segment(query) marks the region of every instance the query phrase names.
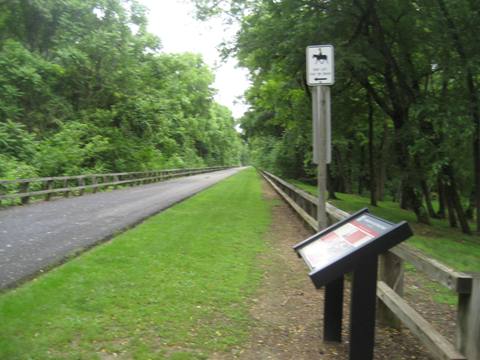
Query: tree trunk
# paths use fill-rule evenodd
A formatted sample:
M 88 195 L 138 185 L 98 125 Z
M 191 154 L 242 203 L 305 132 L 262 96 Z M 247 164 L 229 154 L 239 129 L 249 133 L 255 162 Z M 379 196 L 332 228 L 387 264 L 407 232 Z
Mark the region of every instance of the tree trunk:
M 431 224 L 428 214 L 423 206 L 421 197 L 418 196 L 413 187 L 409 185 L 404 189 L 407 193 L 408 201 L 411 205 L 416 215 L 417 219 L 418 222 L 421 223 L 429 225 Z
M 344 168 L 345 167 L 344 165 L 343 156 L 342 152 L 333 148 L 337 160 L 336 164 L 338 171 L 337 170 L 338 175 L 336 177 L 336 191 L 346 193 L 346 182 L 345 177 L 346 172 Z
M 401 199 L 402 204 L 404 207 L 412 209 L 415 213 L 419 223 L 430 225 L 430 219 L 427 212 L 424 208 L 421 195 L 421 191 L 417 191 L 417 187 L 420 185 L 418 179 L 423 177 L 423 169 L 418 166 L 412 166 L 409 160 L 409 152 L 407 146 L 407 144 L 398 137 L 396 140 L 397 157 L 397 161 L 402 172 L 403 172 L 401 190 L 402 190 Z
M 437 183 L 438 196 L 439 208 L 438 213 L 437 211 L 436 217 L 441 219 L 445 219 L 446 211 L 445 207 L 446 207 L 445 191 L 445 187 L 442 180 L 440 176 L 438 176 Z
M 419 186 L 419 181 L 418 179 L 423 177 L 422 167 L 417 166 L 413 167 L 409 161 L 409 154 L 407 146 L 405 142 L 398 138 L 396 141 L 397 155 L 397 160 L 401 170 L 403 173 L 401 185 L 401 201 L 403 206 L 414 211 L 419 223 L 430 225 L 430 219 L 427 212 L 424 208 L 421 195 L 421 191 L 417 191 L 417 186 Z
M 456 180 L 455 181 L 454 170 L 450 164 L 445 167 L 445 173 L 449 180 L 449 184 L 447 185 L 448 189 L 451 199 L 451 204 L 456 214 L 461 227 L 462 232 L 466 234 L 471 234 L 468 222 L 465 215 L 457 189 Z
M 447 185 L 445 185 L 445 197 L 448 213 L 448 217 L 449 223 L 452 228 L 456 228 L 457 227 L 457 223 L 453 204 L 453 197 L 451 193 L 451 188 Z
M 476 231 L 480 233 L 480 124 L 479 120 L 477 124 L 476 134 L 476 138 L 473 143 L 474 147 L 474 164 L 475 182 L 475 186 L 474 190 L 475 194 L 476 222 Z
M 327 184 L 328 196 L 328 200 L 336 200 L 338 199 L 335 194 L 335 182 L 331 172 L 331 166 L 329 165 L 327 165 Z
M 363 145 L 360 148 L 360 163 L 357 181 L 358 181 L 358 194 L 361 195 L 362 195 L 363 191 L 364 179 L 364 173 L 363 169 L 365 168 L 365 149 Z
M 458 192 L 456 189 L 456 185 L 452 185 L 453 204 L 463 233 L 471 235 L 471 232 L 470 227 L 468 223 L 468 220 L 465 215 Z
M 429 216 L 434 218 L 437 216 L 436 215 L 433 208 L 431 200 L 430 190 L 427 183 L 425 179 L 424 179 L 422 180 L 421 181 L 421 186 L 427 209 Z
M 393 203 L 394 202 L 398 202 L 401 208 L 401 192 L 402 194 L 401 187 L 401 183 L 400 186 L 397 187 L 397 189 L 392 189 L 391 194 Z
M 400 188 L 400 197 L 399 195 L 400 201 L 400 208 L 406 210 L 411 209 L 411 207 L 409 201 L 409 194 L 406 188 L 406 186 L 405 181 L 402 181 Z
M 383 133 L 381 142 L 380 147 L 378 153 L 378 165 L 377 170 L 378 168 L 377 195 L 377 200 L 383 200 L 385 193 L 386 171 L 386 157 L 385 155 L 387 150 L 388 136 L 388 125 L 387 120 L 384 120 Z
M 345 187 L 345 192 L 348 193 L 352 193 L 353 188 L 352 173 L 352 167 L 350 166 L 346 166 L 345 177 L 345 183 L 344 181 Z M 347 149 L 346 155 L 345 164 L 352 164 L 353 160 L 352 161 L 352 156 L 351 145 L 349 145 Z
M 465 215 L 468 220 L 472 220 L 474 219 L 475 205 L 476 196 L 475 195 L 475 191 L 474 189 L 470 192 L 469 203 L 467 210 L 466 208 Z
M 368 122 L 369 126 L 368 135 L 368 141 L 369 163 L 370 190 L 370 202 L 372 206 L 377 206 L 377 192 L 376 175 L 374 157 L 374 134 L 373 121 L 374 111 L 372 101 L 370 96 L 368 96 Z
M 385 192 L 386 172 L 386 165 L 384 159 L 380 158 L 378 162 L 377 173 L 377 196 L 376 194 L 377 200 L 383 201 L 385 197 Z

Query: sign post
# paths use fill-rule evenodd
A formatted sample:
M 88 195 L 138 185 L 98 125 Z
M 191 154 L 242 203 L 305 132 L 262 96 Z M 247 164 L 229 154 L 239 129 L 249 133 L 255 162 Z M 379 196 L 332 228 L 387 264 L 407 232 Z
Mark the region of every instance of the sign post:
M 318 201 L 317 212 L 318 230 L 326 229 L 328 223 L 326 212 L 327 174 L 327 164 L 331 162 L 331 107 L 330 86 L 334 84 L 334 50 L 332 45 L 316 45 L 307 47 L 306 52 L 307 76 L 307 84 L 312 88 L 312 118 L 313 140 L 313 162 L 317 164 Z M 344 277 L 342 275 L 325 286 L 324 323 L 323 334 L 326 341 L 341 342 L 341 337 L 343 310 L 343 299 Z
M 317 211 L 317 215 L 318 227 L 320 230 L 326 228 L 328 224 L 326 213 L 327 164 L 326 161 L 326 130 L 327 126 L 326 95 L 325 86 L 316 86 L 312 88 L 312 104 L 317 108 L 316 115 L 313 119 L 314 136 L 314 162 L 316 159 L 317 167 L 318 202 Z
M 312 89 L 312 117 L 313 139 L 313 162 L 318 164 L 318 193 L 319 193 L 317 217 L 319 229 L 324 229 L 327 225 L 327 221 L 325 205 L 326 182 L 327 178 L 326 173 L 327 173 L 326 164 L 330 163 L 331 159 L 331 147 L 330 143 L 331 139 L 330 101 L 330 90 L 329 86 L 334 84 L 334 53 L 332 45 L 314 45 L 307 47 L 306 52 L 307 76 L 307 83 Z

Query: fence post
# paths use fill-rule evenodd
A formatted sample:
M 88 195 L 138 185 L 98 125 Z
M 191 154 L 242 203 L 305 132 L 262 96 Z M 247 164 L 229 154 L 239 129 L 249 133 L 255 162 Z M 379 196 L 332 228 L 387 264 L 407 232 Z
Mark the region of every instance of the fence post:
M 22 182 L 20 186 L 20 193 L 28 193 L 29 191 L 29 182 Z M 30 203 L 29 202 L 30 198 L 29 196 L 25 196 L 21 198 L 21 203 L 22 205 Z
M 85 185 L 85 181 L 84 177 L 80 177 L 79 179 L 78 177 L 78 185 L 79 187 L 84 187 Z M 85 195 L 84 194 L 85 189 L 81 188 L 79 191 L 79 196 Z
M 46 185 L 46 190 L 52 191 L 51 190 L 53 189 L 53 185 L 54 181 L 52 180 L 47 180 Z M 48 201 L 51 199 L 52 193 L 53 192 L 48 192 L 45 196 L 45 200 Z
M 117 189 L 119 187 L 118 183 L 120 180 L 118 175 L 114 175 L 113 178 L 113 182 L 115 183 L 114 188 L 115 189 Z
M 313 218 L 316 218 L 316 214 L 314 210 L 314 207 L 311 202 L 307 202 L 306 204 L 306 208 L 305 209 L 309 215 Z M 332 221 L 331 223 L 333 223 Z
M 97 182 L 97 178 L 96 176 L 92 176 L 92 186 L 93 184 L 92 192 L 95 193 L 96 193 L 98 189 Z
M 404 271 L 404 263 L 402 259 L 390 252 L 380 255 L 379 280 L 384 282 L 400 296 L 403 297 Z M 381 300 L 377 299 L 378 304 L 377 309 L 377 319 L 382 324 L 399 330 L 401 326 L 401 321 L 397 318 Z
M 469 359 L 480 359 L 480 273 L 472 274 L 472 288 L 470 294 L 459 294 L 458 299 L 457 319 L 456 338 L 456 346 L 457 350 Z
M 68 188 L 68 178 L 66 179 L 64 179 L 63 184 L 63 188 L 67 190 L 64 191 L 64 197 L 67 198 L 69 197 L 70 193 L 70 192 Z

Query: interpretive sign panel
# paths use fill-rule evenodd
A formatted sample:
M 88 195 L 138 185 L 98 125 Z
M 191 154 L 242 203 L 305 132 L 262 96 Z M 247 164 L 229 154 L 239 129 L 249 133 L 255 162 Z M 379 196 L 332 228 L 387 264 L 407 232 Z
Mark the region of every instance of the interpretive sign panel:
M 307 80 L 308 86 L 333 85 L 334 83 L 334 49 L 332 45 L 315 45 L 306 47 Z
M 309 275 L 316 288 L 325 287 L 324 326 L 324 336 L 325 340 L 341 341 L 343 309 L 343 290 L 344 274 L 353 272 L 351 293 L 350 326 L 350 341 L 349 360 L 373 360 L 376 297 L 378 262 L 378 255 L 386 251 L 411 236 L 412 232 L 409 226 L 406 222 L 395 224 L 370 214 L 368 209 L 364 209 L 335 224 L 294 246 L 294 250 L 305 262 L 310 270 Z
M 301 248 L 299 252 L 311 270 L 322 268 L 339 258 L 343 257 L 357 248 L 371 241 L 392 227 L 392 224 L 374 218 L 368 214 L 363 214 L 357 218 L 353 219 L 340 227 L 320 237 L 315 241 Z
M 309 275 L 318 288 L 324 285 L 347 272 L 352 271 L 355 265 L 360 262 L 362 256 L 377 255 L 385 251 L 411 236 L 411 230 L 406 222 L 394 224 L 369 213 L 367 208 L 357 213 L 298 244 L 294 248 L 303 259 L 311 271 Z

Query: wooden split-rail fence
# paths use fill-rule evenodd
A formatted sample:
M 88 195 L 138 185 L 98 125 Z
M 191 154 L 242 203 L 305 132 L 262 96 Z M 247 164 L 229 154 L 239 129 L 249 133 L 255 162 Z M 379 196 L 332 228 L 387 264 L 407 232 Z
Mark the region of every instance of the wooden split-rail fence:
M 449 360 L 480 360 L 480 274 L 459 272 L 427 256 L 405 244 L 400 244 L 381 256 L 380 260 L 379 279 L 377 286 L 377 296 L 379 300 L 377 319 L 382 323 L 397 327 L 402 323 L 422 342 L 429 351 L 434 359 Z M 408 262 L 433 281 L 441 284 L 456 293 L 458 297 L 457 310 L 456 335 L 455 344 L 451 343 L 411 306 L 402 298 L 403 292 L 404 262 Z M 317 217 L 317 198 L 270 173 L 262 171 L 264 177 L 286 201 L 314 230 L 318 230 Z M 344 219 L 349 214 L 327 203 L 327 214 L 330 224 Z
M 231 167 L 221 166 L 213 167 L 185 169 L 157 170 L 151 171 L 94 174 L 71 176 L 47 177 L 26 179 L 6 180 L 0 180 L 0 201 L 20 199 L 22 204 L 27 204 L 33 198 L 42 198 L 47 201 L 56 196 L 61 196 L 68 197 L 71 195 L 82 195 L 86 192 L 90 192 L 95 193 L 100 190 L 105 190 L 109 188 L 116 188 L 120 186 L 132 186 L 145 184 L 162 181 L 173 178 L 193 175 L 226 169 Z

